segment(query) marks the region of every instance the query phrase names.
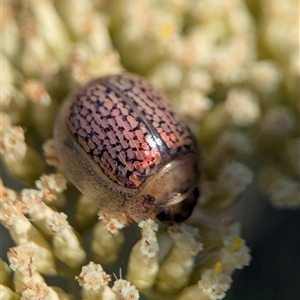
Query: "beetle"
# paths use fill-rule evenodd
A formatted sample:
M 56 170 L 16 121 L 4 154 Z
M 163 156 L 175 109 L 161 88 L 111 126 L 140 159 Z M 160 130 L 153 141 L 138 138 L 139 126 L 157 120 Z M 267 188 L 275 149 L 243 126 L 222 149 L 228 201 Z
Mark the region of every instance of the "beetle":
M 171 106 L 170 102 L 163 95 L 144 79 L 136 75 L 127 73 L 123 73 L 115 75 L 105 76 L 90 81 L 66 101 L 62 105 L 55 122 L 54 131 L 55 148 L 60 162 L 69 178 L 79 190 L 90 199 L 98 202 L 100 210 L 113 216 L 125 213 L 137 222 L 150 218 L 156 218 L 165 223 L 181 222 L 187 219 L 192 213 L 199 195 L 199 149 L 195 138 L 189 129 L 180 119 Z

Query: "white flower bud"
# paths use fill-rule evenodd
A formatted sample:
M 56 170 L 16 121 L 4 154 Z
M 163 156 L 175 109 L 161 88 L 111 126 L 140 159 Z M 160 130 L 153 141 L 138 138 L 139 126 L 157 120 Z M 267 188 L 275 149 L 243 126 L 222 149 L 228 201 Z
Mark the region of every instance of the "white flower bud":
M 36 268 L 34 256 L 34 250 L 30 244 L 23 244 L 23 245 L 11 248 L 7 254 L 7 256 L 10 262 L 10 266 L 13 271 L 17 270 L 21 272 L 24 276 L 28 276 L 31 277 L 32 275 L 36 270 Z
M 231 277 L 225 274 L 221 273 L 222 269 L 222 265 L 219 263 L 217 263 L 214 268 L 214 270 L 210 269 L 204 272 L 202 276 L 200 281 L 198 283 L 199 288 L 206 294 L 208 295 L 210 300 L 215 300 L 224 298 L 226 294 L 226 291 L 230 288 L 232 281 Z
M 220 260 L 223 267 L 223 272 L 230 275 L 235 269 L 241 269 L 245 266 L 249 266 L 251 259 L 250 253 L 250 249 L 246 246 L 245 242 L 242 238 L 238 237 L 231 240 L 228 239 L 224 241 L 224 246 L 220 251 L 220 255 L 221 259 Z
M 104 264 L 111 263 L 117 260 L 118 256 L 120 252 L 120 249 L 124 242 L 124 233 L 120 230 L 114 230 L 113 232 L 108 229 L 107 224 L 103 221 L 99 221 L 101 222 L 97 222 L 93 229 L 93 234 L 91 244 L 91 249 L 93 253 L 94 257 L 96 261 Z
M 63 262 L 71 267 L 75 267 L 80 265 L 86 258 L 86 254 L 82 246 L 78 236 L 76 235 L 74 230 L 67 221 L 67 216 L 63 213 L 54 212 L 49 220 L 48 219 L 48 224 L 52 231 L 54 235 L 52 241 L 55 255 Z
M 152 286 L 154 282 L 159 268 L 157 255 L 158 249 L 158 244 L 155 232 L 158 230 L 158 226 L 152 219 L 148 219 L 139 223 L 139 227 L 142 228 L 142 237 L 140 241 L 136 243 L 131 251 L 128 265 L 127 278 L 131 282 L 136 286 L 139 291 L 147 290 Z
M 232 195 L 236 196 L 237 195 L 245 189 L 247 185 L 251 183 L 253 176 L 253 172 L 247 167 L 241 163 L 237 162 L 231 162 L 226 165 L 220 172 L 218 178 L 218 183 L 226 190 L 227 190 L 232 193 Z
M 48 287 L 46 283 L 37 283 L 39 284 L 34 284 L 26 286 L 24 288 L 22 291 L 21 299 L 19 300 L 60 300 L 58 294 L 52 288 Z
M 91 290 L 96 291 L 100 293 L 104 291 L 103 287 L 107 286 L 109 281 L 111 281 L 111 276 L 105 273 L 101 265 L 90 262 L 87 266 L 83 266 L 80 274 L 76 279 L 82 287 L 88 291 Z
M 226 108 L 232 117 L 234 123 L 239 126 L 246 126 L 253 125 L 257 121 L 260 116 L 260 109 L 257 98 L 254 93 L 249 90 L 233 88 L 229 90 L 225 103 Z
M 122 279 L 120 279 L 115 281 L 113 287 L 112 286 L 112 291 L 115 292 L 118 300 L 126 300 L 124 299 L 136 300 L 140 299 L 139 293 L 135 286 L 130 284 L 130 282 Z
M 280 177 L 271 184 L 267 191 L 270 196 L 270 200 L 273 205 L 278 208 L 299 208 L 300 206 L 300 196 L 299 198 L 300 190 L 300 186 L 299 182 L 290 178 L 282 176 L 283 177 Z
M 52 166 L 59 167 L 60 167 L 60 164 L 57 156 L 55 150 L 54 144 L 54 140 L 53 139 L 49 139 L 45 141 L 42 146 L 44 154 L 44 157 L 47 163 Z
M 193 228 L 185 224 L 177 225 L 178 224 L 169 227 L 169 233 L 174 240 L 175 244 L 171 248 L 165 259 L 161 263 L 157 278 L 157 287 L 159 291 L 170 295 L 178 293 L 188 282 L 189 277 L 193 270 L 195 255 L 204 248 L 197 228 Z
M 4 226 L 6 226 L 15 242 L 19 245 L 28 244 L 34 249 L 34 256 L 36 263 L 37 269 L 42 272 L 46 274 L 56 274 L 56 269 L 54 260 L 51 249 L 49 244 L 36 228 L 34 227 L 20 210 L 19 206 L 20 201 L 7 201 L 2 204 L 2 213 L 0 216 L 2 222 Z M 21 208 L 24 208 L 21 203 Z

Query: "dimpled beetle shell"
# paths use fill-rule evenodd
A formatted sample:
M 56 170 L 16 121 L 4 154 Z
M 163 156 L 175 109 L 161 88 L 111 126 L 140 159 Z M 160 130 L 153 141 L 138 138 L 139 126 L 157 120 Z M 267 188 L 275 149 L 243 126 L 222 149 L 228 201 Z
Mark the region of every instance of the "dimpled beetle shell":
M 63 166 L 68 177 L 85 196 L 99 203 L 99 208 L 104 212 L 116 217 L 122 213 L 126 213 L 137 222 L 149 218 L 156 218 L 167 223 L 180 222 L 186 220 L 191 214 L 199 196 L 198 181 L 199 183 L 198 149 L 196 141 L 190 131 L 179 119 L 164 96 L 143 79 L 135 75 L 125 74 L 108 76 L 92 80 L 66 101 L 61 108 L 55 124 L 54 133 L 55 146 L 58 158 Z

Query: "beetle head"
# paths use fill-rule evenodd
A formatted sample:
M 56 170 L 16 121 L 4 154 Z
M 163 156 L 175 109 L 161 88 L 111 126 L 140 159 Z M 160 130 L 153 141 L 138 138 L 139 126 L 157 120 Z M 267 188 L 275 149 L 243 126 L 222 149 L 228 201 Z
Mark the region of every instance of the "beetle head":
M 167 223 L 181 222 L 185 220 L 191 215 L 196 204 L 199 194 L 199 188 L 197 187 L 199 178 L 199 174 L 197 160 L 197 156 L 193 154 L 186 154 L 186 155 L 176 158 L 164 166 L 151 178 L 149 178 L 142 188 L 134 195 L 128 209 L 128 211 L 132 218 L 138 222 L 144 219 L 157 217 L 161 221 Z

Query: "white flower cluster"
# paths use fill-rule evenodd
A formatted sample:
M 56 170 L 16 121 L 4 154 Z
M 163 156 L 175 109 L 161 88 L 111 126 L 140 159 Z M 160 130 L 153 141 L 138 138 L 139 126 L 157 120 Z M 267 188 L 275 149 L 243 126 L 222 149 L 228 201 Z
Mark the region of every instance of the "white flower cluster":
M 80 285 L 84 287 L 84 288 L 88 290 L 92 289 L 96 291 L 99 290 L 102 286 L 107 285 L 110 280 L 111 280 L 111 276 L 107 275 L 99 264 L 95 264 L 94 262 L 90 262 L 88 266 L 83 266 L 80 275 L 76 278 Z
M 168 231 L 170 235 L 174 240 L 176 245 L 181 248 L 183 248 L 185 252 L 186 251 L 190 252 L 192 255 L 196 255 L 197 253 L 203 249 L 203 246 L 201 238 L 199 234 L 199 230 L 190 226 L 186 224 L 182 224 L 178 225 L 176 224 L 170 227 L 169 227 Z
M 231 277 L 216 270 L 217 269 L 221 267 L 218 263 L 213 271 L 210 269 L 203 273 L 201 279 L 198 283 L 199 288 L 202 289 L 204 293 L 208 295 L 211 300 L 223 299 L 226 295 L 226 291 L 230 288 L 232 281 Z
M 251 183 L 253 177 L 253 173 L 251 170 L 241 163 L 237 162 L 231 162 L 226 165 L 220 172 L 218 179 L 219 184 L 229 191 L 234 195 L 236 195 L 243 191 L 248 184 Z
M 269 192 L 271 202 L 275 207 L 284 208 L 284 207 L 289 208 L 298 208 L 300 205 L 300 183 L 295 180 L 289 178 L 283 177 L 281 177 L 274 181 L 269 188 L 268 192 Z
M 128 225 L 131 221 L 129 217 L 125 214 L 123 214 L 117 217 L 113 217 L 110 215 L 106 213 L 104 213 L 100 211 L 98 214 L 100 220 L 102 220 L 106 223 L 106 227 L 110 232 L 114 233 Z
M 149 257 L 155 257 L 159 249 L 155 232 L 158 230 L 158 226 L 153 220 L 149 219 L 146 220 L 139 223 L 139 227 L 142 228 L 141 250 L 142 254 L 147 256 Z

